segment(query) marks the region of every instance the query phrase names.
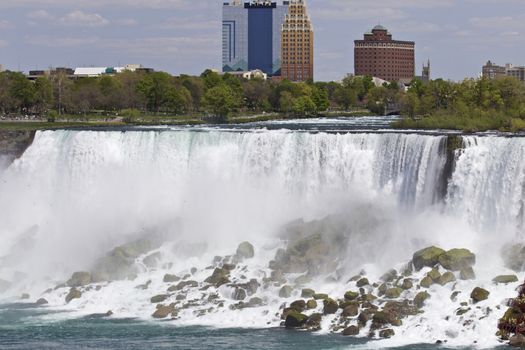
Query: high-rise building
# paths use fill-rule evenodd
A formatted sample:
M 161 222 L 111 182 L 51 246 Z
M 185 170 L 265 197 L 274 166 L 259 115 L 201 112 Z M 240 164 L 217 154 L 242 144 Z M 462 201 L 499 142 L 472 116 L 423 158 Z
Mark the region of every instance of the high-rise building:
M 514 77 L 522 82 L 525 82 L 525 67 L 523 66 L 514 66 L 510 64 L 509 64 L 507 65 L 506 66 L 506 75 L 512 77 Z
M 495 64 L 489 60 L 482 68 L 482 76 L 490 80 L 498 78 L 506 75 L 506 67 L 502 66 L 499 66 Z
M 368 75 L 380 78 L 389 81 L 400 81 L 406 83 L 410 82 L 414 78 L 415 72 L 415 43 L 411 41 L 403 41 L 393 40 L 392 35 L 385 27 L 378 25 L 364 35 L 364 40 L 355 40 L 355 75 L 363 76 Z
M 307 8 L 305 0 L 290 0 L 288 13 L 282 26 L 281 41 L 282 39 L 282 52 L 281 56 L 282 62 L 282 78 L 294 81 L 305 81 L 314 78 L 314 33 L 312 24 L 310 18 L 307 13 Z
M 266 0 L 256 0 L 249 2 L 244 2 L 240 0 L 223 3 L 222 47 L 223 67 L 224 72 L 257 70 L 258 69 L 271 76 L 280 75 L 281 67 L 281 39 L 280 35 L 281 27 L 288 10 L 288 1 L 283 1 L 282 5 Z

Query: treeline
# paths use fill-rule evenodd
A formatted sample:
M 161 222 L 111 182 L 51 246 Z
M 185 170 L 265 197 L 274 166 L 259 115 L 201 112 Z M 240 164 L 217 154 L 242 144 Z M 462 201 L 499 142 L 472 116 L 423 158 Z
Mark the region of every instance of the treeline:
M 413 82 L 407 92 L 401 99 L 402 111 L 406 118 L 397 125 L 403 128 L 421 128 L 434 129 L 439 128 L 469 131 L 480 131 L 491 130 L 514 131 L 525 130 L 525 84 L 514 77 L 503 77 L 493 80 L 484 78 L 476 79 L 468 79 L 458 83 L 438 79 L 426 84 L 417 81 Z
M 346 77 L 342 82 L 318 83 L 311 82 L 295 83 L 286 80 L 278 82 L 255 79 L 247 80 L 228 74 L 221 75 L 208 69 L 198 77 L 185 75 L 174 76 L 161 72 L 150 73 L 136 72 L 124 72 L 113 76 L 107 75 L 94 78 L 83 78 L 71 79 L 60 73 L 30 81 L 22 73 L 10 72 L 0 73 L 0 114 L 36 114 L 41 116 L 58 114 L 81 115 L 97 112 L 112 115 L 140 113 L 144 115 L 206 115 L 223 120 L 233 112 L 239 113 L 254 112 L 275 112 L 291 115 L 316 115 L 330 109 L 345 110 L 358 107 L 370 107 L 373 111 L 381 113 L 388 98 L 398 93 L 397 84 L 395 90 L 388 87 L 375 87 L 370 77 Z

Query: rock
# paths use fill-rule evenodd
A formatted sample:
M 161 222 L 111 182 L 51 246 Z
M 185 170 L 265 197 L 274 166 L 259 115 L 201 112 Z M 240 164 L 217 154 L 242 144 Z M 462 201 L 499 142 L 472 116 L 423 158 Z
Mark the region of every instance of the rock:
M 28 293 L 24 293 L 22 294 L 20 299 L 22 300 L 26 300 L 30 299 L 30 295 Z
M 315 293 L 315 291 L 311 289 L 302 289 L 301 293 L 301 297 L 304 298 L 310 298 L 314 297 Z
M 302 275 L 304 276 L 300 276 L 295 279 L 294 282 L 297 285 L 304 285 L 310 283 L 312 279 L 308 276 L 306 275 Z
M 296 311 L 292 310 L 287 315 L 285 321 L 285 327 L 288 328 L 299 328 L 303 326 L 307 321 L 308 317 L 305 315 Z
M 350 291 L 347 291 L 344 296 L 345 300 L 350 301 L 356 300 L 359 296 L 359 293 Z
M 263 305 L 263 300 L 261 298 L 255 297 L 249 300 L 247 304 L 249 308 L 250 307 L 259 307 Z
M 352 317 L 358 316 L 359 312 L 359 306 L 357 305 L 351 305 L 347 306 L 343 309 L 342 316 L 347 318 Z
M 456 279 L 455 275 L 451 272 L 450 271 L 445 273 L 439 278 L 438 282 L 440 285 L 445 286 L 445 285 L 456 281 Z
M 524 336 L 520 334 L 516 334 L 509 339 L 509 345 L 513 347 L 525 348 L 525 336 Z
M 325 299 L 323 302 L 324 307 L 323 312 L 325 315 L 330 314 L 335 314 L 339 308 L 339 305 L 335 300 L 331 299 Z
M 175 308 L 174 304 L 172 304 L 167 306 L 163 305 L 160 305 L 152 315 L 152 317 L 158 319 L 162 319 L 166 318 L 173 313 L 174 313 L 175 309 Z
M 525 244 L 516 244 L 514 245 L 506 245 L 502 250 L 502 256 L 504 263 L 506 267 L 515 271 L 518 272 L 524 271 L 525 265 Z
M 163 279 L 163 282 L 166 283 L 172 283 L 180 281 L 180 278 L 178 276 L 170 274 L 166 274 Z
M 75 272 L 67 282 L 66 281 L 67 286 L 72 287 L 80 287 L 88 285 L 92 282 L 92 278 L 90 273 L 89 272 L 85 272 L 81 271 L 83 272 Z
M 379 332 L 379 337 L 382 338 L 390 338 L 394 336 L 395 335 L 395 331 L 392 329 L 387 329 Z
M 471 296 L 470 296 L 474 303 L 477 303 L 488 299 L 490 292 L 482 288 L 477 287 L 472 291 Z
M 150 287 L 149 286 L 152 282 L 153 281 L 149 280 L 145 283 L 137 286 L 134 288 L 141 290 L 146 290 Z
M 173 292 L 180 291 L 186 288 L 194 288 L 198 287 L 198 282 L 190 280 L 191 281 L 182 281 L 175 285 L 168 288 L 168 292 Z
M 303 300 L 298 300 L 296 301 L 295 301 L 290 304 L 290 308 L 300 313 L 304 312 L 306 308 L 306 302 Z
M 321 294 L 317 293 L 315 294 L 314 294 L 313 298 L 316 300 L 324 300 L 329 299 L 329 296 L 326 294 Z
M 204 282 L 213 285 L 217 288 L 221 286 L 230 282 L 229 277 L 229 271 L 225 269 L 217 268 L 216 268 L 211 276 L 207 278 Z
M 466 249 L 453 249 L 448 251 L 444 254 L 439 257 L 439 262 L 443 268 L 452 271 L 460 271 L 465 268 L 472 267 L 476 262 L 476 257 L 473 253 Z
M 359 329 L 357 326 L 353 325 L 344 329 L 342 333 L 343 336 L 355 336 L 359 335 Z
M 65 299 L 66 303 L 68 303 L 75 299 L 77 299 L 81 298 L 82 294 L 79 290 L 74 287 L 72 288 L 71 288 L 69 293 L 68 294 Z
M 398 273 L 394 268 L 383 275 L 380 279 L 384 282 L 391 282 L 393 281 L 397 278 L 398 274 Z
M 293 291 L 293 288 L 290 286 L 286 285 L 282 287 L 279 292 L 279 297 L 282 298 L 290 298 Z
M 457 296 L 462 293 L 461 292 L 461 291 L 456 291 L 452 293 L 450 297 L 450 300 L 454 302 L 458 301 L 457 300 Z
M 474 280 L 476 277 L 475 273 L 472 267 L 468 267 L 463 269 L 460 271 L 460 279 L 463 280 Z
M 359 288 L 369 285 L 369 282 L 367 278 L 363 278 L 359 279 L 356 283 L 356 286 Z
M 360 298 L 361 301 L 366 302 L 372 302 L 376 300 L 378 298 L 374 295 L 369 293 L 367 294 L 366 294 L 361 297 Z
M 427 301 L 430 297 L 430 294 L 426 292 L 421 292 L 417 294 L 414 299 L 414 306 L 415 304 L 418 308 L 422 308 L 424 306 L 426 299 Z
M 431 278 L 427 276 L 428 277 L 423 278 L 420 283 L 421 287 L 426 288 L 430 288 L 432 286 L 433 282 L 433 280 Z
M 224 263 L 222 267 L 223 270 L 230 272 L 236 269 L 236 265 L 234 264 Z M 188 277 L 189 279 L 189 276 Z
M 236 252 L 236 256 L 242 259 L 249 259 L 253 258 L 255 254 L 255 250 L 253 245 L 251 243 L 247 242 L 242 242 L 238 247 Z
M 434 283 L 438 283 L 439 280 L 441 276 L 441 274 L 437 268 L 433 268 L 430 272 L 427 273 L 427 277 L 431 278 Z
M 505 284 L 514 283 L 519 281 L 517 276 L 515 275 L 502 275 L 494 278 L 492 281 L 497 284 Z
M 42 298 L 41 298 L 36 301 L 36 305 L 39 305 L 40 306 L 48 304 L 48 301 L 46 299 Z
M 472 309 L 470 308 L 463 308 L 465 307 L 458 309 L 456 312 L 456 314 L 457 316 L 461 316 L 467 313 Z
M 360 313 L 358 317 L 358 321 L 361 327 L 365 327 L 368 322 L 369 321 L 371 320 L 374 314 L 374 312 L 373 311 L 369 309 L 365 309 Z
M 311 310 L 312 309 L 316 309 L 318 305 L 316 301 L 317 300 L 312 299 L 310 300 L 308 300 L 307 305 L 306 303 L 307 309 Z
M 414 253 L 412 261 L 416 270 L 420 270 L 424 267 L 434 267 L 439 261 L 440 256 L 446 252 L 444 250 L 433 246 L 432 247 L 426 248 Z
M 406 278 L 408 279 L 404 279 L 401 285 L 401 288 L 404 290 L 408 290 L 413 288 L 413 283 L 412 279 Z
M 399 298 L 401 294 L 404 291 L 400 288 L 389 288 L 391 289 L 387 289 L 385 293 L 385 297 L 391 299 Z
M 308 318 L 304 326 L 307 330 L 312 331 L 317 331 L 321 329 L 322 316 L 323 315 L 319 313 L 315 313 L 308 317 Z
M 378 292 L 380 296 L 384 294 L 388 288 L 388 284 L 386 283 L 381 284 L 378 288 Z
M 160 252 L 156 252 L 156 253 L 151 254 L 144 258 L 143 260 L 143 264 L 147 267 L 151 269 L 156 268 L 159 264 L 162 258 L 162 256 Z
M 241 301 L 246 299 L 247 295 L 246 291 L 244 289 L 240 288 L 236 288 L 233 294 L 233 299 L 236 300 Z
M 150 300 L 150 302 L 154 304 L 162 303 L 163 302 L 171 296 L 168 294 L 161 294 L 163 295 L 159 295 L 153 296 Z

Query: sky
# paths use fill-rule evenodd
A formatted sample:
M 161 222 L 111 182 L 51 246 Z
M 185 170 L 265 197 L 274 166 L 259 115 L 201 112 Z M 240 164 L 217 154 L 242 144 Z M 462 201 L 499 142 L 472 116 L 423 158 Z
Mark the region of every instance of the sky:
M 118 66 L 128 64 L 138 64 L 175 74 L 199 74 L 207 68 L 221 69 L 221 16 L 222 0 L 0 0 L 0 64 L 9 69 L 26 71 L 61 66 L 73 67 L 86 66 Z M 321 81 L 340 80 L 348 73 L 353 73 L 353 41 L 362 38 L 363 34 L 377 24 L 385 25 L 396 39 L 416 41 L 416 68 L 419 76 L 423 62 L 431 60 L 433 78 L 458 80 L 479 75 L 483 64 L 489 59 L 498 64 L 525 65 L 525 0 L 307 0 L 308 10 L 314 24 L 315 36 L 315 79 Z

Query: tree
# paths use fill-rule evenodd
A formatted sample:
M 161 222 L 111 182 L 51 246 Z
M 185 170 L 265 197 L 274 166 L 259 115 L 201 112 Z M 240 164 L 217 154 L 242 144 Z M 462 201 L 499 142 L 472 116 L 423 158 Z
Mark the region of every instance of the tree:
M 20 112 L 27 111 L 31 108 L 35 101 L 35 88 L 33 84 L 29 81 L 27 79 L 24 74 L 20 73 L 10 72 L 10 79 L 11 81 L 10 86 L 10 90 L 9 92 L 15 103 L 15 108 L 19 110 Z
M 206 109 L 211 112 L 218 122 L 226 122 L 228 117 L 232 110 L 235 106 L 235 99 L 234 94 L 231 90 L 231 88 L 225 85 L 219 85 L 208 90 L 205 94 L 203 99 L 203 103 Z
M 54 99 L 53 94 L 53 86 L 47 78 L 41 77 L 35 81 L 35 102 L 37 113 L 40 115 L 44 115 L 53 103 Z
M 293 111 L 296 115 L 305 116 L 311 115 L 315 113 L 317 109 L 316 105 L 315 104 L 310 97 L 306 96 L 302 96 L 295 100 L 293 107 Z
M 314 86 L 312 90 L 312 93 L 311 98 L 314 103 L 316 107 L 316 111 L 326 111 L 330 107 L 330 103 L 328 97 L 328 92 L 323 88 L 319 86 Z
M 172 77 L 167 73 L 159 72 L 146 75 L 137 85 L 137 89 L 143 97 L 146 102 L 148 109 L 158 113 L 165 104 L 172 93 Z
M 293 96 L 290 92 L 286 91 L 283 91 L 279 100 L 279 110 L 284 113 L 288 113 L 292 112 L 294 105 L 295 101 Z

